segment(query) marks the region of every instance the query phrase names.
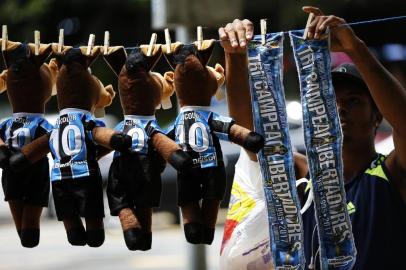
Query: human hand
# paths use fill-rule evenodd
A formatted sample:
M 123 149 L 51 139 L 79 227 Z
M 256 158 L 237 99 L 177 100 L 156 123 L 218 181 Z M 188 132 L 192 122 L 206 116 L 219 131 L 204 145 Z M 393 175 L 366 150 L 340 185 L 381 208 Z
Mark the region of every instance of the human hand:
M 332 15 L 326 16 L 319 8 L 310 6 L 303 7 L 303 11 L 307 13 L 312 13 L 316 16 L 308 27 L 307 39 L 320 39 L 327 29 L 328 27 L 330 31 L 331 50 L 337 52 L 344 52 L 348 53 L 354 51 L 356 47 L 360 40 L 355 34 L 351 27 L 347 25 L 346 21 L 342 18 Z
M 236 19 L 232 23 L 228 23 L 225 27 L 220 27 L 218 31 L 221 44 L 224 49 L 225 53 L 232 54 L 245 54 L 246 52 L 247 45 L 253 36 L 254 28 L 252 22 L 247 19 L 242 20 Z

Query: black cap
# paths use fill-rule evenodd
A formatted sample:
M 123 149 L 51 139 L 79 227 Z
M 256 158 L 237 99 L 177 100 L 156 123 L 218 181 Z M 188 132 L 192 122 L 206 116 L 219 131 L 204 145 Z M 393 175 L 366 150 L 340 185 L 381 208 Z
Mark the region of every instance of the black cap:
M 360 87 L 355 88 L 369 96 L 373 107 L 374 108 L 378 111 L 379 111 L 374 100 L 371 95 L 369 89 L 358 70 L 354 64 L 350 63 L 345 63 L 333 69 L 331 73 L 332 75 L 332 79 L 333 87 L 336 83 L 341 82 L 345 82 L 358 84 L 356 85 Z M 334 89 L 337 91 L 338 87 Z
M 345 63 L 333 69 L 331 73 L 332 74 L 332 78 L 333 84 L 340 81 L 340 82 L 344 82 L 348 81 L 351 82 L 356 82 L 357 83 L 369 92 L 368 88 L 361 75 L 354 64 L 350 63 Z

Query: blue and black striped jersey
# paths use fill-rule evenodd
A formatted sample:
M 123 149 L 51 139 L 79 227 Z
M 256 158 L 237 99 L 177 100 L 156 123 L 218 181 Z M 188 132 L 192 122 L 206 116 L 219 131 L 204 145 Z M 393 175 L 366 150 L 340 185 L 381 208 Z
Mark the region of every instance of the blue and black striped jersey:
M 26 113 L 22 112 L 20 113 L 14 113 L 12 117 L 3 121 L 0 125 L 0 137 L 10 149 L 15 150 L 19 149 L 33 140 L 51 131 L 53 126 L 45 119 L 43 114 L 33 113 Z
M 93 139 L 92 131 L 87 129 L 86 126 L 104 127 L 105 125 L 102 121 L 96 120 L 89 111 L 82 110 L 74 108 L 62 109 L 50 137 L 49 143 L 54 162 L 51 172 L 51 181 L 70 179 L 74 179 L 89 176 L 98 169 L 98 164 L 96 160 L 96 144 Z
M 360 173 L 350 181 L 345 183 L 347 209 L 350 216 L 355 243 L 357 250 L 357 258 L 353 270 L 378 269 L 404 269 L 404 264 L 402 258 L 405 252 L 401 247 L 406 241 L 406 205 L 402 200 L 399 193 L 391 182 L 391 178 L 385 163 L 386 156 L 380 154 L 364 172 Z M 317 226 L 314 214 L 314 208 L 310 207 L 303 215 L 305 252 L 307 262 L 310 262 L 312 256 L 316 265 L 315 269 L 319 269 L 318 242 Z M 306 189 L 307 195 L 311 186 L 309 183 Z
M 123 121 L 118 124 L 115 128 L 115 130 L 123 133 L 132 137 L 132 143 L 131 152 L 137 152 L 138 154 L 147 155 L 149 150 L 149 141 L 152 136 L 155 132 L 159 132 L 163 133 L 156 120 L 154 116 L 129 115 L 125 115 Z M 114 158 L 120 156 L 120 152 L 115 150 Z
M 219 144 L 217 139 L 228 140 L 229 129 L 233 123 L 233 119 L 221 116 L 209 110 L 209 107 L 195 106 L 186 106 L 181 108 L 180 113 L 176 119 L 174 126 L 175 138 L 176 143 L 179 144 L 183 151 L 186 151 L 192 158 L 194 164 L 198 164 L 201 168 L 216 167 L 218 159 L 221 154 L 220 144 Z

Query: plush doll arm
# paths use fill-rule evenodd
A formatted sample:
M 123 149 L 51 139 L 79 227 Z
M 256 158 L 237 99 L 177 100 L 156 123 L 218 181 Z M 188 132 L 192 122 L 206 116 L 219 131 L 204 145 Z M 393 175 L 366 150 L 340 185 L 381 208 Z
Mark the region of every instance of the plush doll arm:
M 216 133 L 223 134 L 227 134 L 229 140 L 239 145 L 252 152 L 257 153 L 263 148 L 264 144 L 264 138 L 259 134 L 241 126 L 236 124 L 232 121 L 222 121 L 222 118 L 218 117 L 216 119 L 210 118 L 209 124 L 212 130 Z
M 115 150 L 123 152 L 127 150 L 131 147 L 132 143 L 132 138 L 129 136 L 118 132 L 112 129 L 104 127 L 94 127 L 92 130 L 93 138 L 96 143 L 106 148 Z
M 187 154 L 173 141 L 163 134 L 159 132 L 155 132 L 152 136 L 152 144 L 159 154 L 178 171 L 182 171 L 186 170 L 191 167 L 193 163 L 191 157 Z
M 264 139 L 261 135 L 246 128 L 236 124 L 232 124 L 229 131 L 229 137 L 231 141 L 237 144 L 254 153 L 257 153 L 263 148 L 264 144 Z
M 13 154 L 10 158 L 10 168 L 14 171 L 20 171 L 28 167 L 38 161 L 44 157 L 50 152 L 50 148 L 49 143 L 50 133 L 48 133 L 36 139 L 30 143 L 26 145 L 19 151 Z

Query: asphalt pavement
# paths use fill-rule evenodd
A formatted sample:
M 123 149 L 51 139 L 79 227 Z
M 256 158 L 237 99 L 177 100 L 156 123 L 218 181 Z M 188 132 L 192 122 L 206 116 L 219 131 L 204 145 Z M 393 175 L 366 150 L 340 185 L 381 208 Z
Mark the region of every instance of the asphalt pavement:
M 92 269 L 103 270 L 159 270 L 188 270 L 192 269 L 191 262 L 193 246 L 186 242 L 181 227 L 177 225 L 155 226 L 153 233 L 153 240 L 152 249 L 146 252 L 138 251 L 129 251 L 125 246 L 119 222 L 113 218 L 105 218 L 106 240 L 102 247 L 96 248 L 71 246 L 67 241 L 62 223 L 44 218 L 41 225 L 41 239 L 38 247 L 31 249 L 24 248 L 20 245 L 18 237 L 12 223 L 0 224 L 0 270 L 88 270 Z M 219 252 L 223 230 L 221 225 L 217 227 L 214 244 L 205 247 L 206 255 L 207 269 L 213 270 L 218 269 Z

